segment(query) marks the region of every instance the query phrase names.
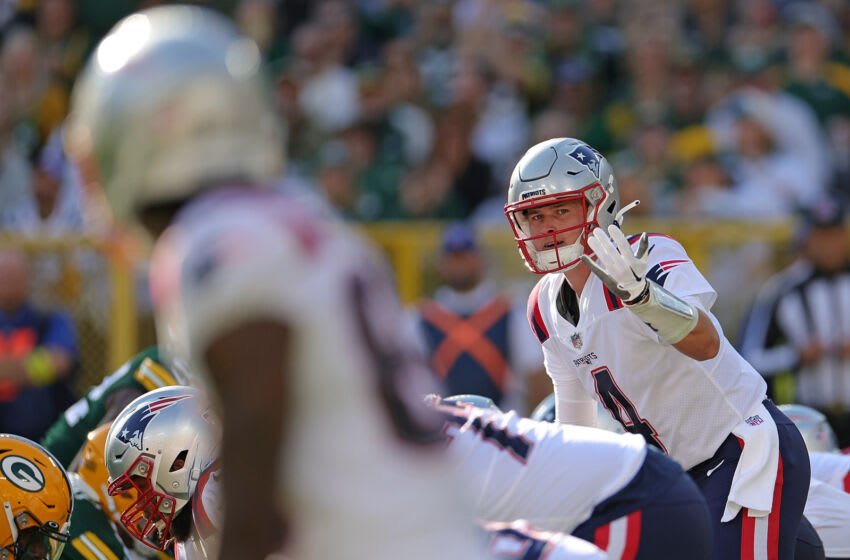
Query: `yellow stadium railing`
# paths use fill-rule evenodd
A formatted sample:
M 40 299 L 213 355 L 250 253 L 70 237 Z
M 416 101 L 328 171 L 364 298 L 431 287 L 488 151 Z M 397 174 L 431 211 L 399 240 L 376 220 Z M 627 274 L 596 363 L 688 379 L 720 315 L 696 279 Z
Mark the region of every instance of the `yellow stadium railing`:
M 138 321 L 133 270 L 134 264 L 113 246 L 85 236 L 32 237 L 0 233 L 0 247 L 14 247 L 29 254 L 32 264 L 30 297 L 36 304 L 47 309 L 60 308 L 70 313 L 78 328 L 78 338 L 81 354 L 81 370 L 77 386 L 82 387 L 96 382 L 106 373 L 116 368 L 138 350 Z
M 750 223 L 734 221 L 692 222 L 669 220 L 630 219 L 625 225 L 628 232 L 659 232 L 672 236 L 682 243 L 697 266 L 702 270 L 709 268 L 712 253 L 720 249 L 733 250 L 746 244 L 761 243 L 769 245 L 779 264 L 786 261 L 791 250 L 790 243 L 793 229 L 788 222 Z M 415 223 L 385 223 L 365 225 L 362 230 L 385 251 L 396 272 L 399 292 L 404 303 L 413 303 L 428 292 L 429 266 L 436 256 L 443 224 L 437 222 Z M 523 278 L 524 269 L 507 223 L 481 227 L 482 242 L 494 259 L 498 273 L 512 277 Z
M 96 382 L 140 349 L 142 324 L 150 319 L 148 310 L 140 310 L 136 297 L 136 276 L 134 272 L 139 262 L 111 244 L 80 236 L 49 239 L 0 234 L 0 246 L 13 246 L 23 249 L 36 261 L 53 261 L 48 279 L 36 277 L 34 295 L 37 303 L 62 306 L 69 310 L 78 324 L 83 361 L 78 387 L 82 388 Z M 792 226 L 788 223 L 696 222 L 630 219 L 625 229 L 630 232 L 653 231 L 666 233 L 681 241 L 701 270 L 710 271 L 717 253 L 734 252 L 744 245 L 765 244 L 775 260 L 771 271 L 786 263 L 791 253 Z M 434 268 L 443 222 L 364 224 L 359 230 L 384 250 L 396 274 L 398 288 L 403 304 L 412 304 L 430 293 L 437 283 Z M 490 257 L 493 276 L 507 283 L 514 282 L 531 283 L 536 279 L 524 268 L 507 225 L 499 223 L 481 227 L 481 242 Z M 741 284 L 756 287 L 764 278 L 741 277 Z

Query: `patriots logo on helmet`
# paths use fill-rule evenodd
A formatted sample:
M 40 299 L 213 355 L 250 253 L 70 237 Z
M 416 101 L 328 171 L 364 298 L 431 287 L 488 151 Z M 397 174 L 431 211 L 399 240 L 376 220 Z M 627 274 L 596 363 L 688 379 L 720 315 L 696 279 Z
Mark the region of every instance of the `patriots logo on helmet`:
M 594 174 L 598 180 L 600 176 L 600 155 L 594 150 L 586 145 L 578 145 L 568 155 L 585 166 Z
M 143 450 L 143 438 L 145 429 L 152 419 L 158 415 L 161 411 L 171 406 L 177 402 L 191 397 L 191 395 L 182 395 L 184 396 L 166 397 L 156 400 L 141 407 L 131 414 L 117 434 L 117 438 L 124 443 L 135 447 L 141 451 Z

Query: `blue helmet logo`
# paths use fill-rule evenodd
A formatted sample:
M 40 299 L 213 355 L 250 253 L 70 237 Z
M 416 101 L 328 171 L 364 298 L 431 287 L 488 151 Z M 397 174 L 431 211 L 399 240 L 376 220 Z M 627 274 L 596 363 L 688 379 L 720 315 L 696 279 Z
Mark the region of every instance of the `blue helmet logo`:
M 601 157 L 599 153 L 594 150 L 589 146 L 585 144 L 578 144 L 568 155 L 588 168 L 598 180 L 600 175 L 600 169 Z
M 141 406 L 129 416 L 117 434 L 119 441 L 137 448 L 141 451 L 143 450 L 143 438 L 145 430 L 151 420 L 155 417 L 163 410 L 171 406 L 177 402 L 190 397 L 192 395 L 182 395 L 184 396 L 164 397 L 150 403 Z

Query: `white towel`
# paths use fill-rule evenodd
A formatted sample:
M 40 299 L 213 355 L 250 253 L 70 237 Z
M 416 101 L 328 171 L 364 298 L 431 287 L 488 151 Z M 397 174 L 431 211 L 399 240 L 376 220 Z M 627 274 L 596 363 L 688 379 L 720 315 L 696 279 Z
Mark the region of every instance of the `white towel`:
M 732 434 L 743 440 L 744 446 L 732 482 L 724 513 L 720 522 L 728 522 L 736 517 L 741 508 L 748 508 L 750 517 L 764 517 L 769 515 L 773 505 L 773 495 L 779 460 L 779 439 L 776 425 L 764 405 L 760 403 L 747 418 L 732 430 Z

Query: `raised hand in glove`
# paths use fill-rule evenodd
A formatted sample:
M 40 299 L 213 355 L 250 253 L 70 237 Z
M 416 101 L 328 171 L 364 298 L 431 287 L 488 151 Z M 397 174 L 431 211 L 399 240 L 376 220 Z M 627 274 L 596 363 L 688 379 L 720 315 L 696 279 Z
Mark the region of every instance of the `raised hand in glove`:
M 670 344 L 681 342 L 698 324 L 699 312 L 693 305 L 668 291 L 646 278 L 649 248 L 647 234 L 643 233 L 634 252 L 618 226 L 610 225 L 607 234 L 602 228 L 596 228 L 588 239 L 588 244 L 598 257 L 596 262 L 582 254 L 582 260 L 627 307 L 649 326 L 664 341 Z
M 646 274 L 648 266 L 648 238 L 646 233 L 642 234 L 634 253 L 627 239 L 617 225 L 609 225 L 607 232 L 602 228 L 595 228 L 588 239 L 588 244 L 598 259 L 594 261 L 586 255 L 582 255 L 582 260 L 604 283 L 610 290 L 628 305 L 639 302 L 646 294 L 647 286 Z

